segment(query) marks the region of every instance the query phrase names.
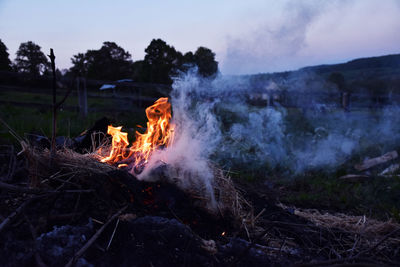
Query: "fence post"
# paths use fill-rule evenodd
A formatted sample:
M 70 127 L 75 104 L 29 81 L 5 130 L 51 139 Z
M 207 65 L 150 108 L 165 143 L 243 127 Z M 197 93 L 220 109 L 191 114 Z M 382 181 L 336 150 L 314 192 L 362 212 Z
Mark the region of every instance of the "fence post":
M 82 117 L 86 118 L 88 113 L 87 102 L 87 98 L 86 81 L 83 77 L 82 79 L 82 86 L 80 86 L 81 84 L 81 82 L 80 84 L 81 78 L 79 77 L 77 77 L 77 89 L 78 99 L 79 113 Z
M 349 108 L 350 103 L 350 99 L 349 95 L 350 96 L 349 92 L 342 92 L 341 95 L 341 104 L 342 108 L 346 111 L 350 111 Z

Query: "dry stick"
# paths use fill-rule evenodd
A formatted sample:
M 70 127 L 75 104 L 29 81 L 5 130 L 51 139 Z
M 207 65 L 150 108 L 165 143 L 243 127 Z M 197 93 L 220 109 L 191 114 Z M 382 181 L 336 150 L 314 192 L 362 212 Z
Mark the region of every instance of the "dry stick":
M 346 258 L 323 261 L 312 263 L 299 265 L 304 267 L 307 266 L 323 266 L 336 264 L 355 260 L 366 260 L 362 258 L 361 257 L 361 256 L 374 250 L 375 249 L 386 240 L 393 235 L 400 231 L 399 227 L 381 238 L 375 245 L 368 249 L 360 252 L 356 255 L 352 257 L 348 257 Z
M 63 98 L 58 104 L 56 101 L 56 74 L 55 61 L 55 57 L 53 49 L 51 47 L 50 51 L 50 55 L 48 55 L 51 61 L 51 66 L 53 74 L 53 87 L 52 94 L 53 92 L 52 105 L 52 129 L 51 150 L 51 162 L 52 162 L 56 154 L 56 136 L 57 116 L 57 110 L 65 101 L 71 92 L 72 91 L 72 87 L 69 88 L 69 89 Z
M 44 192 L 38 189 L 34 188 L 30 188 L 17 186 L 2 182 L 0 182 L 0 189 L 3 189 L 8 191 L 24 193 L 37 194 L 41 194 L 39 193 Z
M 4 219 L 0 225 L 0 232 L 5 229 L 6 226 L 13 221 L 15 217 L 19 215 L 25 209 L 27 205 L 31 203 L 31 201 L 50 196 L 54 194 L 69 193 L 91 193 L 95 191 L 93 190 L 67 190 L 63 191 L 47 191 L 41 192 L 41 195 L 29 198 L 24 202 L 12 213 L 5 219 Z
M 14 153 L 14 146 L 9 146 L 11 147 L 10 151 L 9 155 L 10 154 L 8 169 L 7 175 L 6 178 L 7 181 L 11 179 L 13 177 L 16 167 L 16 159 Z
M 51 66 L 53 74 L 53 87 L 52 94 L 53 92 L 52 105 L 52 130 L 51 149 L 51 162 L 52 162 L 56 154 L 56 113 L 57 109 L 56 102 L 56 76 L 55 61 L 55 57 L 52 47 L 50 50 L 50 55 L 48 55 L 51 61 Z
M 372 247 L 364 251 L 362 251 L 355 256 L 355 258 L 357 258 L 364 254 L 368 253 L 376 249 L 377 247 L 391 236 L 395 234 L 400 231 L 400 228 L 398 228 L 396 229 L 384 236 Z
M 3 221 L 0 225 L 0 232 L 2 232 L 3 228 L 4 230 L 6 226 L 13 221 L 14 218 L 22 212 L 25 208 L 32 200 L 32 197 L 24 202 L 11 214 L 4 220 Z
M 108 244 L 106 248 L 106 252 L 108 250 L 112 242 L 117 228 L 118 228 L 119 222 L 120 220 L 118 219 L 115 226 L 112 234 Z
M 0 122 L 7 128 L 8 128 L 10 134 L 14 137 L 20 142 L 23 140 L 8 124 L 0 117 Z
M 55 190 L 47 191 L 34 188 L 27 188 L 13 185 L 1 182 L 0 183 L 0 189 L 4 189 L 9 191 L 16 192 L 32 194 L 38 194 L 36 195 L 51 193 L 91 193 L 95 191 L 96 190 L 91 189 L 81 190 Z
M 129 206 L 125 206 L 116 213 L 99 229 L 88 241 L 72 258 L 65 266 L 66 267 L 72 267 L 75 263 L 85 252 L 98 238 L 108 225 L 116 218 L 120 215 L 122 214 L 122 212 Z

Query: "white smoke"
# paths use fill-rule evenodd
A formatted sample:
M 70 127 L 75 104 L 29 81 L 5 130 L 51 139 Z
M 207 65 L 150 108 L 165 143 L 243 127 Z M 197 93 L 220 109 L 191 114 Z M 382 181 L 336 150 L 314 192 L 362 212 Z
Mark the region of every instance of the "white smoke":
M 380 153 L 386 153 L 400 143 L 400 138 L 397 134 L 400 130 L 399 107 L 393 107 L 373 111 L 366 109 L 347 112 L 337 106 L 324 104 L 325 98 L 319 96 L 304 103 L 297 103 L 300 107 L 304 104 L 308 108 L 284 108 L 278 104 L 274 107 L 252 105 L 248 103 L 248 96 L 260 85 L 247 77 L 220 77 L 212 81 L 199 78 L 194 70 L 174 81 L 171 99 L 173 114 L 172 121 L 175 125 L 175 139 L 171 145 L 152 156 L 144 171 L 138 178 L 147 179 L 156 168 L 166 164 L 172 167 L 169 176 L 184 187 L 191 187 L 195 184 L 206 189 L 212 201 L 213 171 L 209 162 L 215 162 L 226 169 L 249 170 L 259 170 L 264 173 L 283 170 L 292 174 L 298 174 L 311 170 L 334 171 L 353 157 L 371 147 L 378 148 Z M 295 77 L 289 77 L 282 82 L 288 94 L 295 92 L 307 93 L 330 86 L 323 80 L 319 80 L 308 74 L 299 74 Z M 340 95 L 333 86 L 330 90 Z
M 213 189 L 214 175 L 209 160 L 210 156 L 221 141 L 220 128 L 217 120 L 212 111 L 215 101 L 206 102 L 196 101 L 191 96 L 201 93 L 201 90 L 207 90 L 207 84 L 195 75 L 196 71 L 194 70 L 189 75 L 185 75 L 175 81 L 173 85 L 173 90 L 171 94 L 171 102 L 173 109 L 173 116 L 171 121 L 174 125 L 174 138 L 172 144 L 166 148 L 155 153 L 151 157 L 145 169 L 138 177 L 140 179 L 147 179 L 151 176 L 151 172 L 155 169 L 166 164 L 168 167 L 168 177 L 172 179 L 177 183 L 184 188 L 204 188 L 210 200 L 211 209 L 216 207 Z

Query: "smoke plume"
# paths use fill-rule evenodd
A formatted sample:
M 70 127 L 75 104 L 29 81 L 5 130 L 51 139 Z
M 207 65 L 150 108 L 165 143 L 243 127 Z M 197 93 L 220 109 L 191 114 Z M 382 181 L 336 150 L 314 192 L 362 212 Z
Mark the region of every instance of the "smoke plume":
M 141 177 L 149 176 L 152 170 L 166 163 L 174 167 L 175 173 L 171 176 L 185 186 L 196 183 L 208 189 L 212 199 L 213 172 L 209 162 L 214 162 L 226 169 L 249 171 L 259 170 L 263 173 L 282 171 L 287 174 L 299 174 L 313 170 L 332 172 L 351 159 L 359 155 L 366 156 L 364 152 L 373 148 L 377 154 L 392 150 L 400 141 L 397 134 L 400 129 L 400 118 L 396 115 L 400 110 L 395 106 L 374 110 L 365 109 L 348 112 L 333 104 L 329 104 L 323 96 L 307 97 L 308 102 L 304 104 L 300 98 L 297 104 L 300 108 L 286 108 L 275 102 L 275 106 L 255 105 L 249 103 L 249 96 L 257 92 L 257 88 L 268 88 L 268 82 L 256 83 L 247 77 L 233 77 L 221 76 L 212 81 L 199 78 L 193 71 L 174 81 L 171 97 L 173 116 L 172 120 L 175 125 L 175 138 L 172 145 L 153 156 Z M 281 81 L 279 86 L 285 86 L 286 94 L 290 95 L 299 92 L 312 95 L 315 90 L 331 86 L 330 90 L 334 93 L 340 94 L 334 86 L 307 73 L 298 73 Z

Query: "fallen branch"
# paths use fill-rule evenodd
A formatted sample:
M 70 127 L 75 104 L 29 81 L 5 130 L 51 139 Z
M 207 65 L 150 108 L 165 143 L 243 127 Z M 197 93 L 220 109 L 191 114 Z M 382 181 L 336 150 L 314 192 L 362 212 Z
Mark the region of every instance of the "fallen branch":
M 88 241 L 72 258 L 65 266 L 66 267 L 72 267 L 75 263 L 85 252 L 99 237 L 101 234 L 110 223 L 120 215 L 122 214 L 122 212 L 129 206 L 125 206 L 116 213 L 99 229 Z
M 400 169 L 400 164 L 394 164 L 390 166 L 381 172 L 380 175 L 383 175 L 392 174 L 398 170 Z
M 347 174 L 349 175 L 346 175 L 339 177 L 339 179 L 352 182 L 357 182 L 370 178 L 370 176 L 366 175 L 351 174 Z
M 110 239 L 106 248 L 106 252 L 108 250 L 112 242 L 117 228 L 118 228 L 119 222 L 120 220 L 118 219 L 115 226 Z
M 373 167 L 380 164 L 384 163 L 397 158 L 398 156 L 398 155 L 397 151 L 391 151 L 379 157 L 374 158 L 366 160 L 361 164 L 356 164 L 354 167 L 355 169 L 359 171 L 363 171 Z
M 17 186 L 2 182 L 0 182 L 0 189 L 2 189 L 13 192 L 27 193 L 32 194 L 39 194 L 44 191 L 34 188 L 30 188 Z
M 33 199 L 32 197 L 31 199 L 29 199 L 24 202 L 12 213 L 4 220 L 3 221 L 0 225 L 0 232 L 5 229 L 5 227 L 15 219 L 17 215 L 21 214 L 26 207 Z
M 76 190 L 56 190 L 48 191 L 35 188 L 27 188 L 13 185 L 6 183 L 0 182 L 0 188 L 3 189 L 14 192 L 26 193 L 31 194 L 41 195 L 42 194 L 64 193 L 91 193 L 95 191 L 96 190 L 91 189 L 81 190 L 82 189 Z

